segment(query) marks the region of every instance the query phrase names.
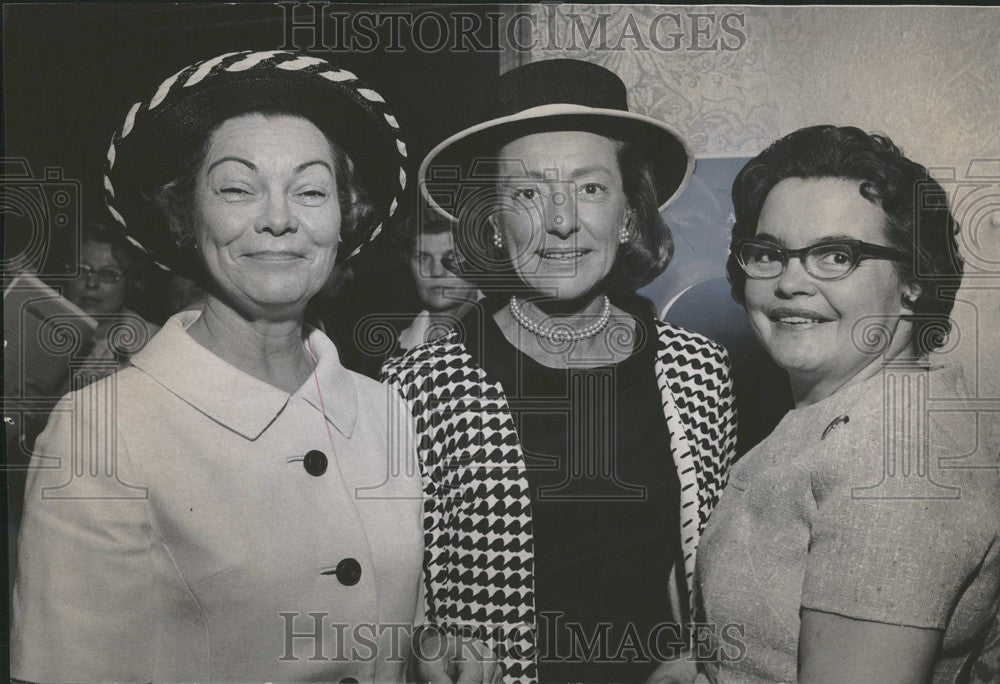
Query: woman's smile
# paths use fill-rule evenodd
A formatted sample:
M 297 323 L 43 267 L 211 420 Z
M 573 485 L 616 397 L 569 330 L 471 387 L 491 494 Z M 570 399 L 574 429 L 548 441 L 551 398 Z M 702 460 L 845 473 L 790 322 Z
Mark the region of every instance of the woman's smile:
M 782 307 L 773 310 L 768 313 L 768 317 L 778 329 L 798 331 L 814 329 L 825 323 L 834 322 L 835 318 L 823 315 L 809 309 Z

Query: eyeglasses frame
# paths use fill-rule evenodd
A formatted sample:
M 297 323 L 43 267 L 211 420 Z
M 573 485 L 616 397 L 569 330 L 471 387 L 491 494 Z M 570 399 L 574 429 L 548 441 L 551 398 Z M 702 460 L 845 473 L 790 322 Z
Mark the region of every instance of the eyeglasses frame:
M 750 238 L 737 241 L 732 245 L 731 252 L 748 279 L 760 280 L 771 280 L 784 274 L 792 257 L 799 259 L 807 273 L 818 280 L 830 282 L 843 279 L 852 274 L 863 260 L 875 259 L 904 262 L 910 258 L 909 254 L 896 248 L 848 238 L 821 241 L 799 249 L 790 249 L 774 243 Z M 853 258 L 850 268 L 842 276 L 826 277 L 812 273 L 808 268 L 805 258 L 809 252 L 818 248 L 845 245 L 850 247 Z M 781 256 L 782 270 L 773 276 L 755 276 L 750 274 L 740 254 L 740 250 L 747 245 L 754 245 L 774 249 Z

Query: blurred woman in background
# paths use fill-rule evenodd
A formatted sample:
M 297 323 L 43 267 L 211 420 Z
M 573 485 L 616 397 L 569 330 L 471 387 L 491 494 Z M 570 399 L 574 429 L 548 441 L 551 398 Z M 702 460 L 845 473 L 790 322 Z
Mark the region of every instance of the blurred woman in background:
M 433 341 L 450 332 L 479 297 L 476 286 L 461 277 L 460 253 L 455 248 L 452 223 L 431 212 L 423 221 L 409 221 L 406 245 L 407 265 L 415 286 L 415 293 L 423 308 L 408 326 L 401 331 L 398 340 L 399 350 L 404 351 L 424 343 Z
M 82 384 L 96 381 L 126 366 L 131 355 L 139 352 L 159 328 L 128 307 L 129 303 L 142 297 L 140 265 L 144 255 L 128 241 L 121 227 L 107 222 L 93 222 L 84 227 L 79 263 L 76 268 L 77 276 L 66 284 L 66 297 L 97 320 L 98 325 L 88 345 L 83 366 L 77 369 L 77 386 L 69 378 L 59 395 L 64 394 Z

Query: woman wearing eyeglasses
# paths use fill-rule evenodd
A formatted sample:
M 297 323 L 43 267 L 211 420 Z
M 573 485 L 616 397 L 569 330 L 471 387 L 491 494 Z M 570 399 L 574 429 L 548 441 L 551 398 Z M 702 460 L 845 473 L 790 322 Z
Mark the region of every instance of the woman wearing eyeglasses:
M 160 328 L 127 307 L 130 290 L 134 288 L 135 271 L 138 260 L 137 250 L 128 243 L 122 231 L 106 223 L 90 223 L 85 228 L 76 278 L 67 283 L 66 296 L 84 311 L 97 319 L 99 325 L 91 338 L 84 365 L 75 373 L 80 382 L 93 382 L 125 366 L 129 357 L 140 350 Z M 74 389 L 69 381 L 60 394 Z
M 947 343 L 951 312 L 963 268 L 955 243 L 956 226 L 943 189 L 886 137 L 866 134 L 859 129 L 818 126 L 795 131 L 746 164 L 733 185 L 736 222 L 728 270 L 734 297 L 744 305 L 756 334 L 778 364 L 789 372 L 795 405 L 773 432 L 731 470 L 730 480 L 702 538 L 697 564 L 701 620 L 710 625 L 739 627 L 721 638 L 700 667 L 711 681 L 904 682 L 970 680 L 991 629 L 995 630 L 1000 586 L 1000 488 L 997 455 L 985 453 L 977 433 L 977 415 L 965 410 L 966 384 L 959 371 L 945 367 L 928 353 Z

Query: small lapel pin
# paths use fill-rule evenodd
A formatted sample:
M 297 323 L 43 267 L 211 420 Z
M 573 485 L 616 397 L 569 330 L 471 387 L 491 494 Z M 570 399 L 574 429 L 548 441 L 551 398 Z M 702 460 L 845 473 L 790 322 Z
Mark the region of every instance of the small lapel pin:
M 821 437 L 821 440 L 826 438 L 829 433 L 835 428 L 842 424 L 845 424 L 849 422 L 849 416 L 845 414 L 838 417 L 833 420 L 824 430 Z

